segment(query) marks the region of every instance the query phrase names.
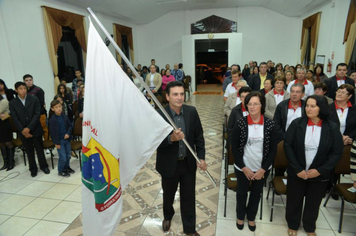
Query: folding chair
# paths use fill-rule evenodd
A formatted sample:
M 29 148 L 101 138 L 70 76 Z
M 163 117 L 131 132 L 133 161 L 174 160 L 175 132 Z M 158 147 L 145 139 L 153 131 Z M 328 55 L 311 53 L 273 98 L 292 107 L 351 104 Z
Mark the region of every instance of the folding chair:
M 283 146 L 284 142 L 283 140 L 278 143 L 276 157 L 275 157 L 271 175 L 271 180 L 269 184 L 268 194 L 267 195 L 266 199 L 268 200 L 269 195 L 271 188 L 272 190 L 272 202 L 271 209 L 270 222 L 274 221 L 273 220 L 274 200 L 275 194 L 280 195 L 284 194 L 285 196 L 287 193 L 287 185 L 283 183 L 285 182 L 282 180 L 287 180 L 287 177 L 281 176 L 274 176 L 273 169 L 274 168 L 287 168 L 288 164 L 288 162 L 284 151 L 284 147 Z
M 16 147 L 18 148 L 22 151 L 23 155 L 24 163 L 25 167 L 27 164 L 26 164 L 25 147 L 24 149 L 23 144 L 20 138 L 19 137 L 18 131 L 17 130 L 14 124 L 11 116 L 10 115 L 9 119 L 11 127 L 12 132 L 15 133 L 16 133 L 16 138 L 12 140 L 12 143 L 16 149 Z
M 82 123 L 83 119 L 81 118 L 77 118 L 75 121 L 74 125 L 73 134 L 73 139 L 71 142 L 71 149 L 75 154 L 75 155 L 79 161 L 81 171 L 82 169 L 81 157 L 82 143 L 82 139 L 81 141 L 82 135 Z M 78 151 L 79 151 L 79 155 L 75 152 Z
M 347 190 L 349 188 L 353 186 L 353 184 L 351 183 L 340 183 L 340 179 L 339 179 L 337 184 L 332 187 L 324 204 L 324 208 L 326 206 L 331 195 L 331 194 L 335 193 L 340 196 L 341 200 L 341 208 L 339 222 L 339 227 L 338 232 L 341 233 L 342 229 L 343 218 L 344 208 L 345 201 L 355 204 L 356 202 L 356 193 L 352 193 Z M 344 147 L 344 151 L 341 158 L 337 164 L 334 169 L 334 173 L 337 174 L 350 174 L 350 157 L 351 145 L 349 145 Z

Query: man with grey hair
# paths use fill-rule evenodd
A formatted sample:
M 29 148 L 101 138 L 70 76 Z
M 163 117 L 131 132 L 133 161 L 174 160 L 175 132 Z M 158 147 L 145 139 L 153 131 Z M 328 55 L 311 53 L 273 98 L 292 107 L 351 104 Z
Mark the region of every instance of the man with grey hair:
M 171 70 L 171 73 L 174 77 L 176 81 L 180 81 L 183 82 L 184 76 L 184 74 L 182 70 L 178 68 L 180 67 L 179 66 L 178 63 L 176 63 L 174 64 L 174 68 L 175 69 Z
M 293 120 L 300 117 L 305 113 L 304 109 L 305 103 L 302 99 L 305 93 L 305 88 L 301 83 L 296 83 L 291 85 L 290 94 L 290 99 L 285 100 L 279 103 L 276 109 L 273 120 L 274 120 L 278 128 L 279 140 L 283 140 L 285 136 L 285 133 Z
M 304 86 L 305 88 L 304 96 L 302 99 L 304 100 L 309 96 L 314 94 L 314 86 L 311 82 L 306 79 L 306 72 L 305 68 L 298 68 L 297 71 L 297 79 L 290 82 L 287 88 L 287 90 L 290 94 L 291 87 L 293 84 L 297 84 L 298 83 Z
M 285 139 L 285 134 L 289 126 L 295 119 L 300 117 L 305 116 L 305 102 L 302 98 L 305 92 L 305 88 L 302 84 L 298 83 L 292 83 L 290 90 L 290 98 L 281 102 L 277 106 L 276 111 L 273 119 L 276 125 L 278 134 L 278 140 L 280 141 Z M 284 176 L 285 169 L 278 169 L 277 167 L 275 172 L 276 176 Z

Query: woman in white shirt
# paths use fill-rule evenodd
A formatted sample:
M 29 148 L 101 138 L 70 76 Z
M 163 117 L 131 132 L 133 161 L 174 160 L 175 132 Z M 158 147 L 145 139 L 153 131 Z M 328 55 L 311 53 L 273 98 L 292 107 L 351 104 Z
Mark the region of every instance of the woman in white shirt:
M 337 125 L 329 119 L 330 112 L 328 108 L 328 103 L 324 96 L 317 95 L 313 95 L 306 99 L 305 116 L 296 119 L 292 122 L 287 131 L 284 142 L 284 148 L 288 163 L 287 197 L 286 210 L 286 218 L 288 225 L 288 236 L 296 236 L 302 220 L 304 229 L 308 236 L 315 236 L 316 223 L 318 216 L 320 203 L 325 194 L 328 182 L 331 176 L 331 172 L 343 153 L 343 144 L 342 137 Z M 304 202 L 304 210 L 303 207 L 303 200 Z
M 243 230 L 245 217 L 248 219 L 248 226 L 251 231 L 255 231 L 256 227 L 255 220 L 261 193 L 266 179 L 268 175 L 277 150 L 277 130 L 273 121 L 264 116 L 265 108 L 265 97 L 259 92 L 254 91 L 248 94 L 244 101 L 246 107 L 249 115 L 238 120 L 234 126 L 232 133 L 231 145 L 233 154 L 235 161 L 234 166 L 237 179 L 236 204 L 236 208 L 237 218 L 236 225 L 238 229 Z M 247 204 L 247 192 L 250 190 L 249 200 Z

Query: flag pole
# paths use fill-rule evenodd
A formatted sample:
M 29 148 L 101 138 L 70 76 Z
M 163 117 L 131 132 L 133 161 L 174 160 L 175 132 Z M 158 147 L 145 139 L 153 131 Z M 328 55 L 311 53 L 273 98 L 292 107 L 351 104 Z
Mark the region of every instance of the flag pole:
M 169 115 L 148 86 L 143 80 L 129 60 L 128 60 L 126 56 L 119 47 L 106 29 L 99 20 L 95 14 L 91 9 L 92 8 L 88 7 L 87 10 L 92 17 L 105 35 L 112 44 L 116 50 L 129 67 L 131 70 L 139 80 L 143 86 L 149 94 L 161 111 L 165 116 L 174 129 L 174 131 L 178 129 L 176 125 Z M 199 164 L 201 163 L 199 159 L 194 151 L 185 138 L 184 137 L 183 141 L 186 146 L 196 160 Z M 207 170 L 205 170 L 205 172 L 215 187 L 217 186 L 216 182 Z

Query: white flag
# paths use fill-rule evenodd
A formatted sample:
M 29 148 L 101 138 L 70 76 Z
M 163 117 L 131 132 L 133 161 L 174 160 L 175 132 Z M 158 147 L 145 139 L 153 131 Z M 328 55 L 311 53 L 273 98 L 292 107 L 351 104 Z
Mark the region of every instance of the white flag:
M 90 21 L 88 41 L 83 127 L 83 145 L 82 196 L 83 218 L 83 235 L 104 236 L 113 234 L 121 218 L 122 212 L 122 192 L 140 169 L 147 161 L 164 138 L 173 130 L 154 109 L 122 70 L 100 37 L 94 26 Z

